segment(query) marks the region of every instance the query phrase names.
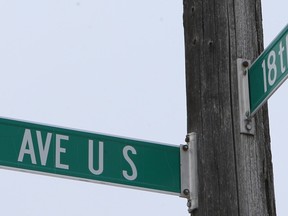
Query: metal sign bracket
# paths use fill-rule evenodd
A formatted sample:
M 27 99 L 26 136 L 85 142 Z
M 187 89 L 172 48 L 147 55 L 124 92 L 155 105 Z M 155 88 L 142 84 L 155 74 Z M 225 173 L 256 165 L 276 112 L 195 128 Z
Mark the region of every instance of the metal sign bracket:
M 248 69 L 251 64 L 250 60 L 238 58 L 237 61 L 238 84 L 239 107 L 240 121 L 240 133 L 244 134 L 253 135 L 255 134 L 255 122 L 254 118 L 251 117 L 250 112 L 249 88 L 248 79 Z
M 187 198 L 188 200 L 187 205 L 189 213 L 191 213 L 198 208 L 198 179 L 197 156 L 197 136 L 195 132 L 192 132 L 187 135 L 185 140 L 187 144 L 185 145 L 180 145 L 180 153 L 181 181 L 181 192 L 180 197 Z

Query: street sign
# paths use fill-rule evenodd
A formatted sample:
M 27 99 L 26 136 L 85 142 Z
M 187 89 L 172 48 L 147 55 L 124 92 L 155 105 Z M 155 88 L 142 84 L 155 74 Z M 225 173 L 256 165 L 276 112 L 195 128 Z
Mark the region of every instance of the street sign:
M 250 107 L 250 116 L 253 116 L 256 112 L 288 77 L 288 25 L 287 25 L 274 40 L 255 61 L 251 66 L 248 72 L 249 87 Z
M 106 135 L 61 128 L 52 126 L 46 126 L 38 124 L 0 118 L 0 166 L 4 168 L 20 170 L 35 173 L 50 175 L 87 181 L 141 189 L 171 194 L 180 195 L 181 191 L 180 174 L 180 147 L 167 145 Z

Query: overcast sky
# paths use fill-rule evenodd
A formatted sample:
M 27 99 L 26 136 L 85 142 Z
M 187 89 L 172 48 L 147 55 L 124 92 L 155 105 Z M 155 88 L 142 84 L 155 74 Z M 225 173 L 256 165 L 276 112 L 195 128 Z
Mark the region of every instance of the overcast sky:
M 171 0 L 148 0 L 142 1 L 122 0 L 107 0 L 103 1 L 87 0 L 0 0 L 0 62 L 1 82 L 0 89 L 1 111 L 0 116 L 97 132 L 179 145 L 184 142 L 186 130 L 186 119 L 184 50 L 182 16 L 183 6 L 181 1 Z M 175 196 L 109 186 L 5 170 L 0 170 L 1 181 L 0 188 L 1 215 L 44 216 L 58 215 L 85 216 L 100 215 L 111 216 L 116 214 L 128 216 L 133 215 L 187 215 L 186 200 Z M 288 90 L 288 81 L 269 100 L 272 148 L 277 207 L 278 215 L 287 215 L 288 209 L 287 201 L 288 187 L 287 127 L 288 117 L 285 112 L 288 108 L 287 94 Z M 264 39 L 266 47 L 288 22 L 287 10 L 288 4 L 287 0 L 263 0 Z

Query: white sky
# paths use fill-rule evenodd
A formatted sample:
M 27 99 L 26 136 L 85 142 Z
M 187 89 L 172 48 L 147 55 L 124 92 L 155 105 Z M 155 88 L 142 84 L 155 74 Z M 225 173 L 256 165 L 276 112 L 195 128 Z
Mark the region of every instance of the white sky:
M 0 63 L 1 80 L 0 91 L 1 109 L 0 116 L 39 122 L 73 128 L 168 143 L 177 145 L 184 142 L 186 127 L 184 51 L 182 16 L 182 1 L 164 0 L 147 0 L 143 1 L 121 0 L 107 0 L 103 1 L 87 0 L 25 0 L 0 0 Z M 116 214 L 128 216 L 140 215 L 187 215 L 186 200 L 178 197 L 96 184 L 4 170 L 0 170 L 1 181 L 0 188 L 1 215 L 44 216 L 56 215 L 85 216 L 100 215 L 111 216 Z M 286 215 L 288 211 L 287 198 L 288 167 L 286 125 L 288 118 L 284 111 L 288 109 L 287 95 L 288 81 L 269 100 L 272 147 L 277 206 L 278 215 Z M 287 0 L 263 0 L 263 13 L 265 45 L 268 45 L 287 23 L 288 19 L 286 10 L 288 5 Z

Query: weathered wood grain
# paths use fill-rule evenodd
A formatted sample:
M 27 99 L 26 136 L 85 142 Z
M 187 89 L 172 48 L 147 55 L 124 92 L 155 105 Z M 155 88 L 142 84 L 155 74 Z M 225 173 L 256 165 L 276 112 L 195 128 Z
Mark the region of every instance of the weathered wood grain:
M 240 134 L 236 58 L 244 58 L 254 60 L 263 49 L 261 4 L 260 0 L 184 0 L 184 23 L 186 66 L 187 103 L 187 116 L 188 132 L 198 132 L 198 149 L 199 191 L 199 209 L 192 215 L 201 216 L 268 216 L 276 215 L 275 208 L 272 167 L 270 145 L 269 126 L 267 106 L 260 110 L 255 118 L 256 126 L 256 132 L 254 136 Z

